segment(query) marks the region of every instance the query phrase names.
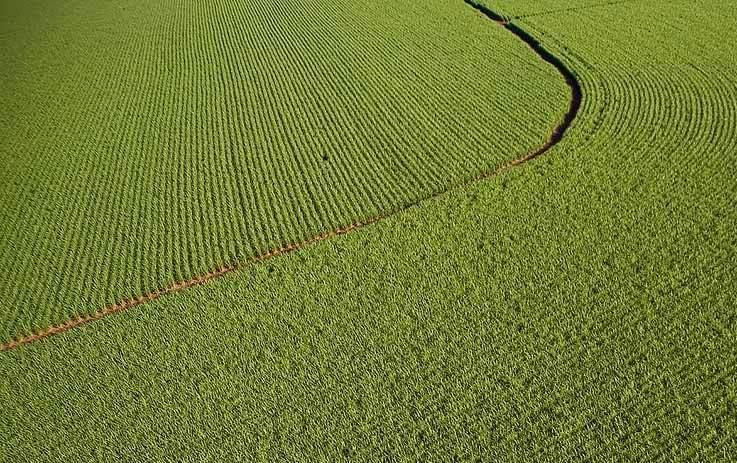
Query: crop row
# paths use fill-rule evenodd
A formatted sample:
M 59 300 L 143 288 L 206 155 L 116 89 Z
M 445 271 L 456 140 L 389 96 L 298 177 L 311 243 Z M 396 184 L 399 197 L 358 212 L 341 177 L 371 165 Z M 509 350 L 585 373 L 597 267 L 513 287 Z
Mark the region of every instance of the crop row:
M 541 144 L 566 108 L 567 89 L 556 72 L 514 37 L 460 2 L 360 1 L 257 2 L 124 2 L 101 6 L 89 0 L 70 0 L 51 16 L 43 32 L 3 35 L 9 46 L 21 39 L 28 43 L 23 56 L 5 56 L 5 85 L 0 100 L 11 112 L 0 127 L 4 142 L 0 156 L 4 164 L 0 233 L 4 241 L 0 251 L 0 340 L 6 340 L 283 245 L 412 203 L 519 156 Z M 29 26 L 42 12 L 18 8 L 12 21 Z

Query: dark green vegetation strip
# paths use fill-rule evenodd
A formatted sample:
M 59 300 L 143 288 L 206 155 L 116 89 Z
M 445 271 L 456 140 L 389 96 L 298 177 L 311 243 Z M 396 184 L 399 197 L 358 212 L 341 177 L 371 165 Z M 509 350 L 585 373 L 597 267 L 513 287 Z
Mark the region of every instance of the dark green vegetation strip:
M 88 0 L 54 2 L 5 0 L 0 18 L 0 108 L 0 163 L 0 343 L 31 333 L 167 287 L 342 226 L 402 208 L 524 155 L 544 142 L 565 111 L 568 90 L 556 72 L 507 32 L 482 21 L 472 9 L 450 2 L 325 0 L 274 2 L 95 2 Z
M 180 460 L 445 461 L 730 461 L 737 452 L 737 291 L 737 179 L 733 174 L 737 165 L 737 58 L 730 45 L 737 42 L 737 17 L 720 2 L 637 2 L 561 15 L 534 16 L 520 24 L 576 71 L 586 95 L 577 123 L 549 155 L 468 190 L 457 190 L 381 223 L 154 303 L 150 310 L 130 312 L 0 356 L 0 454 L 10 461 Z
M 485 6 L 490 8 L 494 11 L 503 11 L 508 19 L 522 19 L 533 16 L 550 15 L 574 15 L 579 11 L 584 12 L 585 10 L 602 8 L 617 7 L 616 11 L 622 11 L 621 7 L 628 3 L 649 1 L 650 2 L 659 2 L 664 6 L 668 0 L 571 0 L 567 1 L 555 0 L 484 0 L 479 2 Z

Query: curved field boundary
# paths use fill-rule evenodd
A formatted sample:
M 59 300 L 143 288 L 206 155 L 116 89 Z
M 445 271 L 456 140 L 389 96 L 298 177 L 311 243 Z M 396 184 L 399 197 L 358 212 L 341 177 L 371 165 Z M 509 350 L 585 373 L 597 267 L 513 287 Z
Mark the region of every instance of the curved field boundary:
M 425 197 L 414 203 L 331 231 L 327 231 L 300 242 L 290 244 L 240 262 L 223 266 L 210 272 L 196 276 L 190 279 L 176 282 L 155 291 L 105 307 L 93 313 L 68 320 L 67 322 L 49 327 L 36 333 L 0 344 L 0 351 L 5 351 L 46 338 L 160 298 L 166 295 L 199 285 L 215 279 L 251 264 L 294 251 L 320 241 L 348 233 L 386 218 L 409 208 L 421 202 L 441 195 L 448 190 L 444 190 Z M 491 10 L 471 0 L 463 0 L 470 6 L 509 31 L 529 46 L 541 59 L 555 67 L 563 77 L 571 92 L 571 98 L 568 110 L 561 121 L 557 124 L 543 145 L 493 170 L 483 172 L 464 183 L 463 187 L 491 177 L 543 155 L 561 140 L 577 115 L 582 101 L 582 89 L 575 76 L 562 61 L 548 51 L 533 37 L 525 31 Z

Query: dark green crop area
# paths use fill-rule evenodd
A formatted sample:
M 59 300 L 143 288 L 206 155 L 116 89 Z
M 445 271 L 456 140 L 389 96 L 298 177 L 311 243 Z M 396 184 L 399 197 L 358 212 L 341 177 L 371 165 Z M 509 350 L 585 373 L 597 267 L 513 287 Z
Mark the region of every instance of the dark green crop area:
M 542 143 L 565 110 L 568 90 L 554 69 L 539 60 L 524 44 L 464 6 L 446 2 L 324 0 L 275 2 L 140 1 L 106 2 L 71 0 L 56 2 L 3 0 L 0 18 L 0 108 L 0 199 L 0 343 L 8 340 L 258 254 L 381 213 L 396 210 L 525 154 Z
M 545 155 L 492 178 L 422 202 L 379 223 L 243 269 L 222 278 L 38 342 L 0 353 L 0 462 L 65 461 L 596 461 L 732 461 L 737 453 L 737 118 L 737 11 L 730 2 L 704 0 L 596 2 L 486 0 L 486 4 L 537 39 L 575 73 L 585 94 L 581 111 L 562 141 Z M 509 33 L 459 0 L 422 4 L 306 8 L 292 17 L 326 34 L 340 34 L 340 28 L 318 26 L 334 13 L 346 28 L 386 23 L 375 40 L 393 30 L 402 40 L 387 40 L 386 47 L 407 47 L 417 29 L 465 44 L 486 60 L 508 60 L 479 69 L 467 64 L 477 82 L 467 91 L 498 90 L 532 106 L 475 99 L 468 112 L 480 124 L 495 111 L 532 111 L 532 119 L 484 122 L 488 130 L 469 129 L 478 147 L 494 143 L 511 149 L 483 162 L 493 166 L 538 143 L 565 110 L 568 94 L 560 76 Z M 215 225 L 197 231 L 170 230 L 168 222 L 158 224 L 165 240 L 152 248 L 154 268 L 129 266 L 138 277 L 171 279 L 164 256 L 204 259 L 206 248 L 233 241 L 243 255 L 254 251 L 236 236 L 221 241 Z M 436 184 L 441 189 L 485 166 L 475 156 L 460 152 L 449 138 L 443 152 L 429 149 L 425 155 L 455 172 Z M 31 166 L 42 160 L 7 154 L 9 164 L 37 175 L 39 185 L 63 184 L 68 196 L 88 201 L 79 171 L 64 181 Z M 23 135 L 8 128 L 38 117 L 54 118 L 56 103 L 40 104 L 24 119 L 3 111 L 3 129 L 17 147 Z M 9 304 L 9 325 L 33 327 L 29 313 L 52 320 L 53 307 Z M 454 65 L 439 67 L 434 79 L 462 64 L 422 39 L 416 42 L 428 52 L 407 68 L 410 74 L 445 55 Z M 45 281 L 7 281 L 7 294 L 24 301 L 39 297 Z M 223 206 L 191 200 L 159 206 L 165 217 Z M 142 192 L 169 188 L 154 176 L 149 190 L 132 190 L 129 202 L 152 214 L 153 204 Z M 450 102 L 404 127 L 420 127 L 462 110 Z M 313 231 L 308 228 L 262 229 L 263 241 L 289 239 Z M 362 213 L 386 210 L 433 190 L 418 187 Z M 293 13 L 275 5 L 269 14 L 243 14 L 245 28 Z M 75 301 L 98 293 L 71 287 L 61 272 L 55 289 Z M 396 158 L 417 163 L 414 176 L 425 172 L 421 151 L 397 147 Z M 102 295 L 120 295 L 106 275 L 89 274 Z M 2 223 L 4 239 L 31 225 L 18 217 Z M 20 176 L 4 169 L 2 188 L 29 189 Z M 12 86 L 29 85 L 7 74 L 1 98 L 22 98 Z M 299 199 L 276 196 L 252 197 L 263 209 Z M 3 59 L 21 66 L 25 44 L 16 43 Z M 3 214 L 22 209 L 13 195 L 2 195 Z M 361 183 L 359 171 L 337 171 L 332 178 Z M 181 148 L 207 171 L 209 157 Z M 100 216 L 105 223 L 131 224 L 111 212 Z M 25 249 L 3 240 L 2 257 Z M 114 143 L 108 155 L 135 163 Z M 190 233 L 210 244 L 185 248 Z M 404 133 L 419 146 L 431 135 Z M 236 151 L 232 167 L 249 158 L 246 151 Z M 132 237 L 109 252 L 140 245 Z M 86 119 L 90 128 L 105 113 L 91 112 Z M 345 205 L 337 197 L 323 201 L 331 209 Z M 368 159 L 369 154 L 356 144 L 354 159 Z M 42 143 L 31 129 L 23 143 Z M 460 99 L 446 84 L 437 93 Z M 367 108 L 364 117 L 393 117 Z M 85 225 L 60 222 L 69 233 Z M 52 5 L 33 21 L 48 21 Z M 69 22 L 77 17 L 68 9 L 58 10 Z M 169 15 L 153 32 L 164 35 Z M 118 28 L 129 11 L 109 21 Z M 214 34 L 224 45 L 239 39 Z M 371 60 L 357 57 L 355 65 L 370 66 Z M 45 265 L 23 254 L 26 265 Z M 173 5 L 171 18 L 187 17 Z M 251 71 L 280 73 L 276 66 Z M 90 104 L 105 104 L 88 91 Z M 225 169 L 234 185 L 242 178 Z M 131 30 L 131 40 L 149 41 Z M 231 207 L 247 209 L 233 196 Z M 152 60 L 131 52 L 130 60 Z M 458 28 L 442 29 L 459 17 Z M 352 106 L 339 100 L 336 112 Z M 209 178 L 200 171 L 190 182 Z M 129 268 L 108 262 L 105 269 Z M 156 14 L 140 14 L 156 23 Z

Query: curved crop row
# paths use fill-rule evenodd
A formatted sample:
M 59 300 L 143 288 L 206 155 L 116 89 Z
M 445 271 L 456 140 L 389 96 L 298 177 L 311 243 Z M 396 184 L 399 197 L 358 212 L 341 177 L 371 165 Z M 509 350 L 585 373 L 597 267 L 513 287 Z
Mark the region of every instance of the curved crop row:
M 27 48 L 0 57 L 3 86 L 0 102 L 11 114 L 0 122 L 2 177 L 0 269 L 0 340 L 7 341 L 69 319 L 88 317 L 105 307 L 202 275 L 329 230 L 407 206 L 521 156 L 544 141 L 564 111 L 568 90 L 557 73 L 501 28 L 490 27 L 465 5 L 449 2 L 361 2 L 353 0 L 295 2 L 126 2 L 102 5 L 86 0 L 69 0 L 49 17 L 43 35 L 34 27 L 21 28 L 10 24 L 32 24 L 45 6 L 31 2 L 11 9 L 3 28 L 17 27 L 13 34 L 0 34 L 4 46 L 14 51 L 14 41 L 23 40 Z
M 76 327 L 157 299 L 167 294 L 202 284 L 251 263 L 274 257 L 335 236 L 344 234 L 378 221 L 402 209 L 395 208 L 388 211 L 334 230 L 324 232 L 300 242 L 295 242 L 234 264 L 224 265 L 214 270 L 182 281 L 178 281 L 163 288 L 108 306 L 93 313 L 80 315 L 63 323 L 54 325 L 30 335 L 23 336 L 0 345 L 0 350 L 6 350 L 60 333 Z M 571 90 L 571 98 L 568 110 L 542 145 L 529 151 L 522 156 L 512 160 L 503 165 L 492 170 L 485 171 L 468 180 L 467 183 L 474 182 L 497 174 L 533 159 L 545 153 L 560 141 L 578 113 L 582 99 L 581 87 L 573 74 L 564 64 L 542 47 L 538 41 L 517 26 L 507 22 L 483 6 L 467 0 L 467 3 L 508 30 L 531 48 L 542 60 L 547 62 L 557 69 Z M 432 193 L 429 197 L 441 194 L 443 189 Z
M 540 36 L 576 70 L 586 96 L 575 132 L 567 139 L 561 172 L 567 176 L 579 173 L 567 183 L 580 182 L 580 188 L 610 192 L 596 204 L 600 220 L 610 226 L 611 234 L 628 236 L 635 227 L 637 241 L 627 244 L 634 249 L 649 247 L 658 260 L 628 256 L 631 274 L 621 276 L 634 287 L 627 289 L 645 301 L 638 310 L 610 312 L 597 323 L 609 327 L 606 343 L 590 354 L 598 358 L 609 358 L 617 364 L 584 378 L 585 390 L 556 391 L 542 407 L 564 411 L 556 425 L 567 432 L 529 457 L 541 461 L 550 453 L 566 458 L 607 459 L 614 447 L 619 458 L 640 461 L 687 458 L 710 462 L 722 459 L 734 445 L 734 419 L 729 410 L 732 391 L 726 379 L 734 376 L 734 355 L 730 348 L 735 316 L 717 309 L 715 301 L 735 299 L 730 282 L 712 283 L 712 274 L 731 267 L 737 243 L 728 228 L 735 225 L 737 183 L 733 174 L 737 149 L 737 56 L 723 44 L 737 40 L 736 15 L 714 15 L 714 2 L 668 2 L 633 2 L 626 5 L 598 4 L 581 11 L 539 15 L 531 7 L 518 22 L 536 36 Z M 699 306 L 662 306 L 662 300 L 683 298 L 687 295 L 705 301 Z M 649 343 L 631 343 L 631 334 L 621 327 L 637 327 L 648 332 Z M 576 446 L 567 437 L 590 434 L 597 432 L 590 445 Z M 607 396 L 625 383 L 633 393 L 631 397 Z M 543 431 L 534 425 L 525 433 L 538 437 Z M 712 284 L 709 295 L 692 296 Z M 628 254 L 621 251 L 610 256 L 613 261 Z M 661 368 L 645 368 L 661 358 Z

